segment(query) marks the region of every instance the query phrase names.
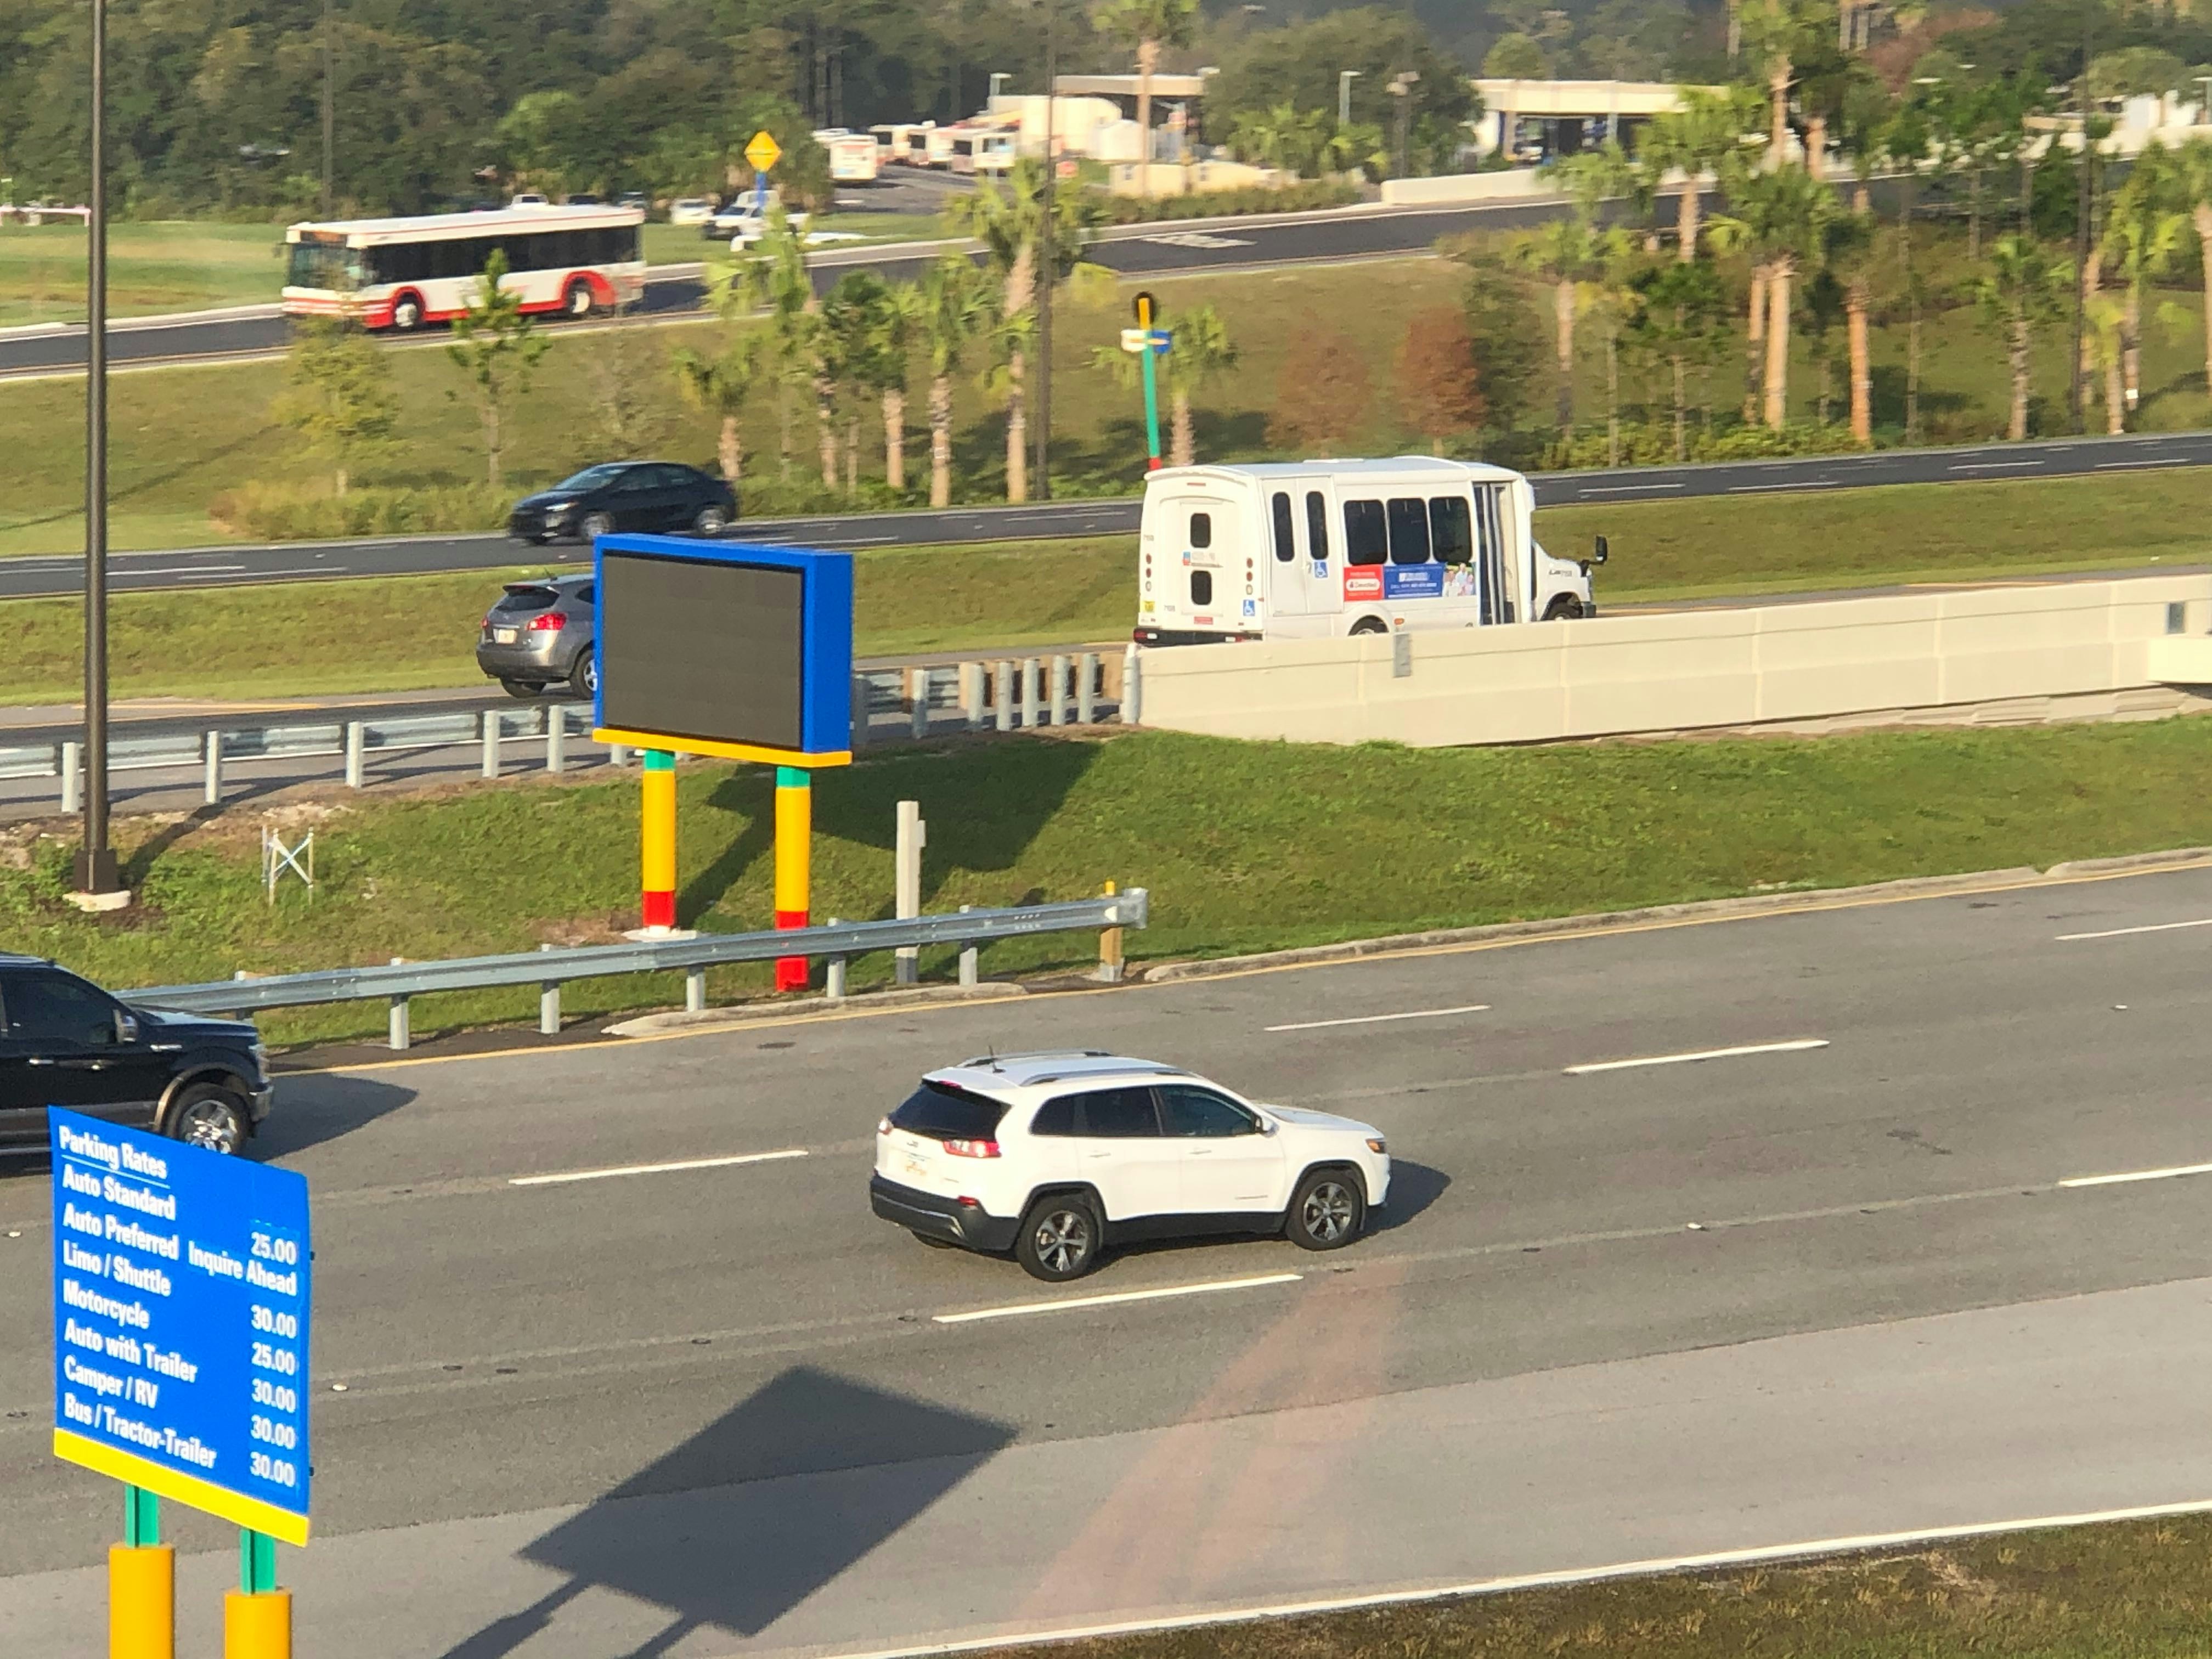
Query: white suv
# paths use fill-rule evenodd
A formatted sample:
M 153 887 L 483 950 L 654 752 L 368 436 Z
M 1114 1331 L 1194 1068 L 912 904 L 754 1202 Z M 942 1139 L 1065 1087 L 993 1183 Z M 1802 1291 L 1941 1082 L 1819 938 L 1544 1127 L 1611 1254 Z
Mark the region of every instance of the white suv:
M 925 1075 L 916 1091 L 880 1124 L 871 1198 L 873 1212 L 932 1244 L 1013 1254 L 1032 1276 L 1056 1282 L 1088 1273 L 1106 1245 L 1121 1240 L 1213 1233 L 1281 1233 L 1306 1249 L 1335 1249 L 1358 1237 L 1369 1211 L 1385 1203 L 1391 1169 L 1383 1136 L 1371 1125 L 1316 1111 L 1255 1103 L 1177 1066 L 1089 1050 L 976 1058 Z

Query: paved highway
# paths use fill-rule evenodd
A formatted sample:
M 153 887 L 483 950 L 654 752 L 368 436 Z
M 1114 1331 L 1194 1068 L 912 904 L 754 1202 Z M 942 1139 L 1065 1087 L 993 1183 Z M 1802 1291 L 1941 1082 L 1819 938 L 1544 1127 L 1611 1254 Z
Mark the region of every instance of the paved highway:
M 2200 465 L 2212 462 L 2212 431 L 1882 452 L 1813 458 L 1540 474 L 1534 477 L 1539 505 L 1603 504 L 1812 491 L 1914 483 L 1938 483 L 2069 476 Z M 581 557 L 575 547 L 526 548 L 495 533 L 214 547 L 111 555 L 111 585 L 118 591 L 190 588 L 466 570 Z M 735 532 L 744 540 L 850 549 L 1134 534 L 1140 517 L 1138 500 L 1114 499 L 748 521 Z M 32 556 L 0 559 L 0 599 L 63 596 L 82 591 L 81 556 Z M 1632 552 L 1632 521 L 1623 529 Z
M 2212 1148 L 2201 1109 L 2212 868 L 2060 882 L 1128 988 L 867 1012 L 702 1033 L 372 1065 L 285 1078 L 261 1155 L 307 1174 L 318 1204 L 317 1543 L 280 1558 L 305 1645 L 368 1659 L 841 1654 L 1850 1537 L 2212 1498 L 2199 1382 L 2212 1350 L 2201 1175 Z M 1269 1098 L 1358 1114 L 1385 1127 L 1400 1168 L 1381 1232 L 1332 1256 L 1261 1240 L 1129 1252 L 1076 1288 L 1046 1291 L 1006 1262 L 924 1249 L 866 1212 L 874 1122 L 923 1066 L 973 1053 L 1082 1044 L 1165 1054 Z M 0 1350 L 0 1650 L 78 1652 L 99 1626 L 113 1488 L 49 1457 L 48 1204 L 37 1171 L 0 1182 L 0 1320 L 24 1338 Z M 185 1646 L 208 1652 L 234 1539 L 173 1505 Z

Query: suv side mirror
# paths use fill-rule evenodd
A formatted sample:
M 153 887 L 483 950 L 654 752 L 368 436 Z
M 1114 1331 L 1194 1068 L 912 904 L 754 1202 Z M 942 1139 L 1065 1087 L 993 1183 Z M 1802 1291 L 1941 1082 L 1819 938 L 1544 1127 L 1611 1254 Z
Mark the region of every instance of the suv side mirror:
M 138 1023 L 135 1018 L 130 1014 L 118 1010 L 115 1015 L 116 1039 L 118 1042 L 126 1043 L 133 1042 L 138 1040 L 140 1029 Z
M 1599 534 L 1595 538 L 1591 563 L 1601 566 L 1607 562 L 1609 552 L 1607 537 Z

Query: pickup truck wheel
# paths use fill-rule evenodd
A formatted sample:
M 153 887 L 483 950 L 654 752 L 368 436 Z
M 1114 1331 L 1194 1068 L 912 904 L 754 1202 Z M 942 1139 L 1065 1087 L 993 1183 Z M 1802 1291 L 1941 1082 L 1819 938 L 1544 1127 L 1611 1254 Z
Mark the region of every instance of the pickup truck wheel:
M 1318 1251 L 1338 1249 L 1354 1241 L 1364 1222 L 1365 1202 L 1357 1177 L 1340 1169 L 1326 1169 L 1311 1172 L 1302 1180 L 1290 1204 L 1285 1219 L 1285 1231 L 1291 1243 L 1304 1249 Z
M 1097 1264 L 1102 1228 L 1096 1212 L 1089 1201 L 1078 1194 L 1053 1194 L 1036 1200 L 1024 1217 L 1017 1237 L 1016 1258 L 1031 1277 L 1048 1282 L 1064 1282 L 1083 1276 Z
M 249 1132 L 246 1103 L 232 1091 L 216 1084 L 197 1084 L 185 1090 L 171 1109 L 165 1127 L 168 1135 L 184 1143 L 228 1155 L 238 1152 Z
M 1580 601 L 1572 596 L 1562 594 L 1554 598 L 1547 607 L 1541 620 L 1553 621 L 1579 619 L 1583 614 L 1583 607 Z

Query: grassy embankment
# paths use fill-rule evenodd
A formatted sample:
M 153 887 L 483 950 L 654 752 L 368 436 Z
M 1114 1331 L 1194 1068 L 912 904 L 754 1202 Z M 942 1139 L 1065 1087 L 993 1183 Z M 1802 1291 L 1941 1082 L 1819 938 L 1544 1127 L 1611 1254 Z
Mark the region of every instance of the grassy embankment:
M 2212 471 L 2193 470 L 2068 479 L 1546 509 L 1538 527 L 1555 551 L 1579 553 L 1598 531 L 1610 536 L 1613 560 L 1598 575 L 1601 602 L 1911 581 L 1965 580 L 2049 570 L 2192 562 L 2212 557 Z M 113 600 L 112 648 L 116 695 L 240 697 L 477 684 L 473 630 L 498 582 L 546 566 L 462 574 L 121 596 Z M 1062 542 L 862 551 L 858 559 L 858 647 L 861 654 L 1124 639 L 1135 614 L 1133 541 L 1112 538 Z M 0 659 L 0 703 L 68 700 L 80 682 L 81 617 L 73 600 L 9 604 L 11 647 Z M 329 618 L 346 617 L 346 650 L 329 649 Z
M 1001 1650 L 1003 1659 L 1559 1659 L 1570 1654 L 1623 1659 L 2193 1659 L 2205 1651 L 2204 1629 L 2212 1620 L 2212 1519 L 2199 1516 L 1994 1536 L 1903 1553 L 1525 1591 L 1480 1598 Z
M 881 916 L 891 901 L 895 802 L 917 799 L 932 826 L 925 906 L 933 910 L 1081 896 L 1108 878 L 1152 890 L 1154 926 L 1129 941 L 1137 958 L 1220 954 L 1460 924 L 2124 853 L 2212 842 L 2212 720 L 2156 724 L 1883 733 L 1823 739 L 1431 750 L 1243 744 L 1169 733 L 969 743 L 882 753 L 823 779 L 817 793 L 813 908 L 821 915 Z M 0 929 L 9 948 L 52 955 L 114 986 L 223 979 L 237 969 L 270 971 L 605 939 L 635 921 L 636 785 L 626 779 L 446 787 L 417 799 L 350 801 L 319 821 L 317 896 L 290 891 L 272 909 L 257 889 L 257 811 L 121 828 L 127 878 L 143 905 L 109 920 L 85 918 L 64 903 L 69 842 L 23 831 L 1 844 Z M 685 924 L 732 931 L 763 927 L 771 897 L 770 772 L 715 764 L 681 774 L 679 909 Z M 520 1019 L 536 1005 L 526 994 L 484 993 L 425 1000 L 416 1028 Z M 1000 974 L 1082 960 L 1092 942 L 1079 936 L 1009 943 L 986 951 L 986 971 Z M 268 1029 L 281 1041 L 381 1028 L 382 1010 L 364 1007 L 272 1016 Z M 672 1001 L 675 984 L 617 979 L 574 987 L 570 1013 Z M 711 976 L 715 997 L 761 989 L 763 971 L 732 967 Z
M 1243 351 L 1238 365 L 1207 385 L 1198 399 L 1198 448 L 1204 459 L 1250 459 L 1272 454 L 1267 419 L 1291 356 L 1320 318 L 1344 329 L 1374 372 L 1367 410 L 1339 452 L 1382 453 L 1428 445 L 1407 434 L 1392 386 L 1392 366 L 1408 322 L 1421 309 L 1457 303 L 1468 277 L 1462 267 L 1434 258 L 1373 262 L 1348 268 L 1150 278 L 1170 317 L 1202 302 L 1218 307 Z M 113 541 L 118 548 L 176 546 L 228 538 L 206 516 L 217 495 L 248 486 L 321 489 L 324 471 L 268 413 L 283 383 L 283 365 L 267 362 L 124 374 L 114 382 Z M 681 403 L 668 367 L 667 347 L 708 337 L 706 325 L 647 328 L 630 355 L 647 413 L 629 443 L 617 443 L 604 429 L 611 335 L 575 334 L 555 346 L 531 396 L 510 414 L 507 482 L 517 487 L 548 481 L 614 449 L 632 448 L 712 465 L 712 423 Z M 58 380 L 0 384 L 0 440 L 15 463 L 0 514 L 0 553 L 67 551 L 81 546 L 82 388 Z M 1056 338 L 1057 473 L 1064 489 L 1133 489 L 1142 477 L 1139 400 L 1089 361 L 1093 347 L 1113 343 L 1126 317 L 1126 294 L 1066 300 Z M 441 351 L 427 345 L 393 352 L 394 379 L 404 413 L 403 441 L 356 474 L 362 485 L 422 489 L 476 484 L 483 479 L 480 440 L 470 407 L 452 398 L 459 378 Z M 1926 325 L 1923 405 L 1930 439 L 1986 439 L 2002 432 L 2003 355 L 1968 308 L 1935 314 Z M 2173 334 L 2152 330 L 2146 341 L 2142 428 L 2200 427 L 2212 418 L 2203 389 L 2200 337 L 2191 319 Z M 994 500 L 1002 478 L 1003 420 L 969 363 L 956 379 L 956 480 L 963 499 Z M 744 423 L 748 475 L 756 483 L 777 477 L 780 430 L 775 398 L 763 395 Z M 1902 422 L 1902 331 L 1875 330 L 1877 421 L 1885 428 Z M 1578 408 L 1585 427 L 1603 418 L 1602 366 L 1593 350 L 1581 374 Z M 908 454 L 915 478 L 927 471 L 921 371 L 916 366 Z M 813 443 L 811 411 L 793 408 L 793 477 L 809 476 Z M 1792 417 L 1814 418 L 1814 377 L 1808 355 L 1793 370 Z M 1739 370 L 1732 362 L 1712 374 L 1711 398 L 1729 406 Z M 872 428 L 863 419 L 864 481 L 882 465 Z M 2045 388 L 2059 384 L 2054 358 L 2038 370 Z M 1549 408 L 1548 377 L 1532 401 Z

